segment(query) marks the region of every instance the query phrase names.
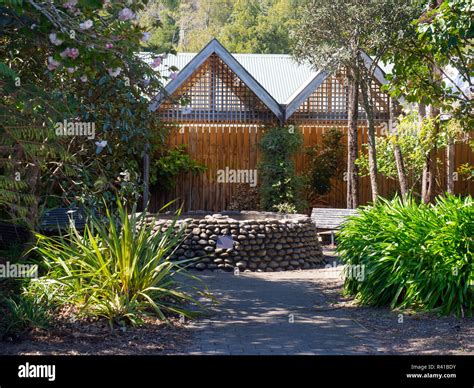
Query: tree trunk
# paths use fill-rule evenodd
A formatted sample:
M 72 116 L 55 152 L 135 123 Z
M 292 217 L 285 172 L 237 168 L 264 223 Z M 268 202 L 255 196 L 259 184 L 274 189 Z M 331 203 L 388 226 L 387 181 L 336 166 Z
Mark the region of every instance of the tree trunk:
M 427 160 L 429 156 L 429 152 L 425 156 L 425 158 L 424 165 L 422 173 L 421 190 L 421 198 L 423 202 L 426 202 L 426 194 L 428 186 L 428 170 L 429 170 L 427 166 L 429 163 L 427 164 Z M 426 117 L 426 107 L 423 103 L 419 103 L 418 107 L 418 111 L 419 129 L 421 132 L 423 124 L 423 121 Z
M 436 140 L 439 133 L 439 119 L 440 109 L 430 104 L 429 115 L 430 119 L 434 121 L 434 133 L 430 134 L 430 140 L 432 138 L 433 146 L 427 154 L 423 171 L 423 176 L 422 199 L 425 203 L 431 202 L 434 194 L 435 172 L 436 168 L 436 157 L 437 151 Z M 441 70 L 435 65 L 431 65 L 433 81 L 437 83 L 440 83 L 442 79 Z
M 435 175 L 436 163 L 436 157 L 437 149 L 435 141 L 433 147 L 427 152 L 423 169 L 422 184 L 422 200 L 424 203 L 428 203 L 432 201 L 434 192 Z M 436 119 L 439 114 L 439 109 L 430 106 L 429 113 L 429 117 L 432 119 Z M 437 134 L 439 131 L 439 124 L 435 122 L 435 133 L 431 135 L 433 139 L 436 139 Z
M 398 144 L 398 133 L 395 121 L 394 115 L 396 107 L 394 102 L 391 98 L 389 104 L 389 129 L 390 135 L 392 135 L 394 139 L 393 145 L 394 153 L 394 157 L 396 165 L 401 194 L 404 199 L 408 193 L 408 182 L 404 165 L 403 156 L 400 148 Z
M 376 147 L 376 139 L 374 117 L 374 112 L 371 91 L 371 81 L 370 76 L 368 73 L 361 81 L 361 85 L 362 95 L 364 103 L 364 107 L 366 114 L 368 134 L 368 150 L 369 172 L 370 180 L 371 184 L 372 198 L 373 203 L 376 203 L 378 196 L 377 170 Z
M 145 153 L 143 159 L 143 170 L 144 168 L 143 177 L 144 184 L 143 199 L 143 211 L 147 211 L 148 206 L 149 202 L 149 171 L 150 167 L 149 150 L 149 145 L 148 142 L 145 146 Z
M 359 76 L 357 71 L 352 68 L 347 68 L 348 80 L 348 143 L 347 166 L 347 208 L 357 208 L 359 200 L 358 195 L 359 188 L 358 169 L 355 163 L 358 152 L 358 108 L 359 86 Z
M 448 135 L 448 142 L 446 150 L 446 185 L 447 183 L 446 191 L 450 194 L 454 194 L 454 179 L 455 167 L 454 163 L 455 153 L 454 138 Z

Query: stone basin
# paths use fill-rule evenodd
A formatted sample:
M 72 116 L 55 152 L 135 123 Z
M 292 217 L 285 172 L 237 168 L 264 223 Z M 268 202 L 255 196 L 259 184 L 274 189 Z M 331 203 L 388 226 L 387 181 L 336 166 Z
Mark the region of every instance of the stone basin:
M 203 212 L 191 212 L 180 215 L 173 226 L 183 232 L 183 241 L 175 252 L 172 258 L 178 260 L 193 259 L 192 267 L 199 270 L 209 270 L 242 271 L 270 272 L 316 268 L 323 263 L 323 255 L 314 224 L 308 216 L 300 214 L 285 214 L 269 212 L 241 211 L 243 212 L 228 211 L 219 213 Z M 157 231 L 170 226 L 177 217 L 172 214 L 165 214 L 153 215 L 149 214 L 146 218 L 147 224 L 151 226 Z

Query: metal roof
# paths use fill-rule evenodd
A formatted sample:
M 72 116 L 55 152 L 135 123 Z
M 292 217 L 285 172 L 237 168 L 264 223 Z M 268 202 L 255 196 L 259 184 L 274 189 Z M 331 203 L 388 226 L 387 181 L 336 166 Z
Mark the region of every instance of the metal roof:
M 280 54 L 231 54 L 266 90 L 279 104 L 288 104 L 290 97 L 304 85 L 308 84 L 319 73 L 307 65 L 298 64 L 290 55 Z M 157 69 L 163 76 L 169 76 L 168 68 L 174 66 L 180 71 L 198 54 L 195 53 L 179 53 L 176 55 L 169 55 L 164 58 L 161 65 Z M 145 61 L 151 63 L 150 57 L 143 53 L 142 56 Z

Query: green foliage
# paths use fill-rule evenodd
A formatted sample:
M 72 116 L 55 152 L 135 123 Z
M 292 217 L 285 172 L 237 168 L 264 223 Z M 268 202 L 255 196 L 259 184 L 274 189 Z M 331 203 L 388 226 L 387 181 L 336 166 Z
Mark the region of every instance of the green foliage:
M 296 214 L 297 212 L 297 210 L 294 204 L 288 203 L 285 202 L 280 204 L 274 205 L 274 210 L 278 212 L 278 213 L 289 214 Z
M 459 166 L 458 171 L 460 174 L 466 177 L 466 180 L 470 180 L 474 179 L 474 167 L 472 164 L 466 163 Z
M 376 146 L 378 169 L 379 173 L 389 178 L 397 178 L 397 170 L 394 157 L 394 145 L 396 144 L 400 147 L 404 160 L 404 166 L 408 175 L 411 179 L 413 185 L 420 180 L 425 161 L 426 155 L 435 145 L 435 139 L 433 139 L 432 120 L 426 118 L 420 126 L 418 113 L 414 111 L 409 114 L 401 118 L 397 126 L 397 137 L 392 135 L 376 137 Z M 369 173 L 368 153 L 360 153 L 360 155 L 356 162 L 360 169 L 360 176 L 367 176 Z
M 93 209 L 99 214 L 105 215 L 107 205 L 110 211 L 115 214 L 117 210 L 115 206 L 115 198 L 122 198 L 123 202 L 130 206 L 137 203 L 142 193 L 143 189 L 139 162 L 133 159 L 124 159 L 111 163 L 107 163 L 106 157 L 102 156 L 99 160 L 95 158 L 84 164 L 82 171 L 78 171 L 77 176 L 74 181 L 78 187 L 73 186 L 65 188 L 64 196 L 70 200 L 73 206 L 80 206 L 89 209 Z
M 9 66 L 5 64 L 0 62 L 0 76 L 3 77 L 8 77 L 13 79 L 17 77 L 17 75 Z
M 391 72 L 387 77 L 390 82 L 387 87 L 394 96 L 404 96 L 408 101 L 434 105 L 446 112 L 451 112 L 457 119 L 461 120 L 465 128 L 473 128 L 472 114 L 473 104 L 469 89 L 472 85 L 473 69 L 472 41 L 474 37 L 474 32 L 472 15 L 473 9 L 472 0 L 445 0 L 440 2 L 418 1 L 419 7 L 417 18 L 398 35 L 398 39 L 390 47 L 385 56 L 386 60 L 393 64 Z M 439 76 L 434 76 L 434 68 L 439 72 Z
M 37 328 L 45 329 L 49 328 L 52 322 L 51 311 L 47 305 L 42 304 L 31 295 L 22 295 L 20 296 L 10 296 L 0 299 L 0 311 L 3 311 L 2 318 L 0 321 L 0 337 L 17 336 L 29 330 Z
M 293 54 L 298 60 L 307 61 L 316 68 L 332 71 L 338 70 L 342 67 L 349 67 L 365 69 L 361 55 L 361 50 L 373 56 L 377 63 L 378 58 L 390 43 L 396 33 L 406 25 L 412 12 L 411 1 L 407 0 L 369 0 L 362 2 L 355 0 L 311 0 L 305 2 L 303 7 L 299 10 L 296 24 L 292 29 L 291 42 Z
M 0 183 L 0 211 L 10 220 L 19 224 L 24 224 L 34 228 L 38 213 L 37 209 L 39 204 L 38 189 L 41 185 L 41 174 L 45 173 L 50 169 L 57 167 L 58 163 L 62 163 L 64 167 L 63 171 L 72 175 L 68 165 L 72 161 L 72 157 L 67 152 L 51 130 L 45 127 L 36 128 L 27 124 L 23 127 L 4 127 L 0 135 Z
M 377 155 L 378 173 L 388 178 L 397 179 L 398 174 L 394 156 L 394 146 L 398 145 L 403 156 L 404 165 L 411 188 L 414 190 L 416 186 L 421 180 L 423 169 L 426 160 L 426 156 L 435 146 L 438 150 L 446 147 L 449 136 L 456 141 L 460 141 L 460 136 L 463 132 L 459 124 L 455 119 L 440 123 L 441 130 L 436 132 L 435 125 L 439 119 L 424 118 L 420 124 L 418 113 L 413 111 L 405 116 L 401 116 L 398 121 L 396 135 L 390 134 L 376 138 L 376 149 Z M 367 152 L 361 152 L 356 162 L 359 167 L 361 176 L 365 176 L 369 175 L 369 165 Z
M 182 145 L 172 149 L 165 150 L 165 153 L 158 157 L 152 164 L 150 172 L 150 184 L 157 184 L 165 190 L 173 188 L 176 182 L 176 178 L 182 173 L 188 173 L 197 174 L 205 172 L 207 168 L 202 164 L 192 159 L 189 154 L 186 153 L 186 146 Z
M 23 4 L 23 0 L 1 0 L 0 3 L 1 6 L 5 6 L 15 8 L 21 10 L 21 8 Z
M 179 27 L 180 1 L 176 0 L 153 0 L 148 2 L 147 7 L 139 13 L 139 21 L 141 26 L 148 28 L 151 32 L 151 37 L 149 43 L 155 47 L 159 53 L 173 52 L 173 50 L 179 42 Z
M 154 232 L 151 227 L 145 226 L 145 213 L 137 214 L 134 207 L 130 214 L 118 201 L 118 218 L 113 217 L 107 210 L 107 220 L 93 219 L 81 236 L 74 228 L 66 237 L 49 237 L 38 235 L 36 251 L 44 261 L 48 269 L 47 274 L 32 282 L 37 293 L 54 295 L 54 301 L 59 304 L 72 304 L 80 309 L 81 315 L 106 317 L 111 324 L 125 322 L 135 325 L 140 324 L 144 315 L 154 315 L 165 321 L 167 314 L 180 314 L 192 318 L 196 313 L 182 305 L 186 303 L 196 304 L 194 300 L 187 292 L 182 290 L 178 274 L 183 278 L 192 277 L 185 272 L 186 261 L 170 261 L 170 256 L 183 238 L 182 234 L 174 230 L 175 223 L 165 231 Z
M 11 190 L 0 192 L 0 199 L 21 218 L 27 213 L 32 224 L 38 214 L 37 207 L 49 201 L 50 197 L 61 198 L 66 206 L 77 203 L 100 207 L 103 199 L 109 201 L 118 193 L 133 202 L 139 198 L 142 188 L 140 165 L 151 133 L 158 139 L 165 140 L 158 126 L 159 117 L 153 113 L 154 107 L 149 101 L 162 90 L 162 80 L 157 72 L 137 57 L 136 53 L 143 50 L 146 28 L 140 27 L 133 15 L 144 10 L 147 1 L 126 2 L 122 1 L 107 2 L 83 1 L 67 6 L 63 3 L 55 6 L 52 2 L 24 3 L 21 11 L 7 3 L 1 15 L 2 30 L 0 53 L 3 65 L 0 69 L 0 123 L 11 132 L 20 126 L 35 132 L 34 143 L 23 135 L 9 134 L 11 141 L 1 156 L 0 164 L 7 165 L 0 173 L 11 181 L 13 172 L 21 166 L 27 166 L 29 171 L 21 171 L 22 184 L 29 184 L 23 190 L 33 204 L 22 204 Z M 54 127 L 62 121 L 95 124 L 95 138 L 81 136 L 55 136 Z M 49 150 L 54 143 L 56 155 L 51 153 L 36 157 L 34 149 Z M 96 142 L 108 142 L 103 149 L 97 149 Z M 131 178 L 126 182 L 121 177 L 128 172 Z M 146 43 L 147 50 L 157 49 L 152 44 Z M 124 20 L 123 12 L 126 7 L 129 11 Z
M 175 47 L 180 51 L 187 52 L 198 52 L 214 37 L 218 39 L 232 52 L 261 53 L 287 53 L 289 49 L 289 30 L 296 20 L 296 11 L 304 1 L 299 0 L 193 0 L 184 2 L 155 0 L 150 2 L 149 7 L 140 15 L 140 23 L 145 26 L 151 27 L 159 16 L 161 23 L 161 28 L 153 30 L 151 42 L 166 51 L 170 50 Z
M 304 3 L 300 0 L 268 0 L 264 1 L 248 0 L 237 0 L 228 21 L 224 26 L 218 37 L 222 42 L 231 52 L 254 53 L 287 53 L 289 49 L 289 31 L 291 26 L 295 23 L 296 17 L 296 10 Z
M 331 179 L 339 174 L 343 166 L 344 158 L 344 146 L 341 144 L 342 132 L 336 128 L 332 128 L 324 133 L 321 143 L 307 150 L 307 152 L 311 159 L 309 172 L 307 174 L 307 178 L 311 192 L 317 195 L 323 195 L 328 193 L 331 189 Z
M 262 154 L 262 159 L 259 166 L 261 205 L 264 210 L 274 211 L 274 206 L 284 203 L 292 204 L 298 209 L 304 208 L 304 204 L 301 198 L 302 178 L 296 175 L 293 157 L 296 152 L 301 148 L 303 142 L 302 137 L 300 132 L 294 128 L 276 127 L 267 131 L 264 135 L 259 144 Z
M 434 205 L 419 204 L 410 197 L 405 202 L 398 197 L 390 201 L 382 199 L 373 207 L 360 208 L 358 216 L 351 217 L 345 224 L 338 236 L 338 250 L 344 263 L 353 266 L 364 266 L 365 277 L 362 281 L 348 277 L 345 283 L 345 290 L 350 294 L 354 295 L 364 304 L 380 306 L 389 305 L 393 308 L 414 308 L 438 312 L 442 314 L 472 314 L 474 306 L 474 263 L 473 259 L 474 205 L 472 197 L 462 198 L 451 196 L 445 198 L 439 197 Z

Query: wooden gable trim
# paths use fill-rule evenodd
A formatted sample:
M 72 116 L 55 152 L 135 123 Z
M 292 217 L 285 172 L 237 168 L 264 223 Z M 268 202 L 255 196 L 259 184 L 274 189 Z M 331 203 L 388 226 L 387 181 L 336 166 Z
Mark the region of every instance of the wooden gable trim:
M 316 74 L 314 78 L 304 86 L 295 92 L 289 99 L 286 105 L 285 116 L 285 120 L 291 117 L 298 109 L 311 95 L 331 74 L 328 72 L 323 71 L 317 74 Z M 383 70 L 377 65 L 374 70 L 374 78 L 382 85 L 389 83 L 386 78 Z M 361 52 L 362 58 L 367 68 L 371 68 L 373 61 L 365 52 Z
M 183 85 L 206 61 L 212 54 L 216 54 L 234 73 L 262 102 L 279 120 L 283 120 L 284 116 L 284 111 L 278 103 L 254 77 L 227 51 L 217 39 L 214 39 L 200 52 L 179 72 L 178 76 L 165 87 L 165 94 L 161 93 L 155 97 L 150 105 L 150 110 L 155 111 L 164 101 L 166 97 L 171 95 Z
M 309 82 L 301 88 L 294 93 L 289 99 L 286 105 L 285 114 L 285 120 L 291 117 L 297 110 L 316 89 L 329 77 L 329 73 L 323 71 L 319 73 Z

